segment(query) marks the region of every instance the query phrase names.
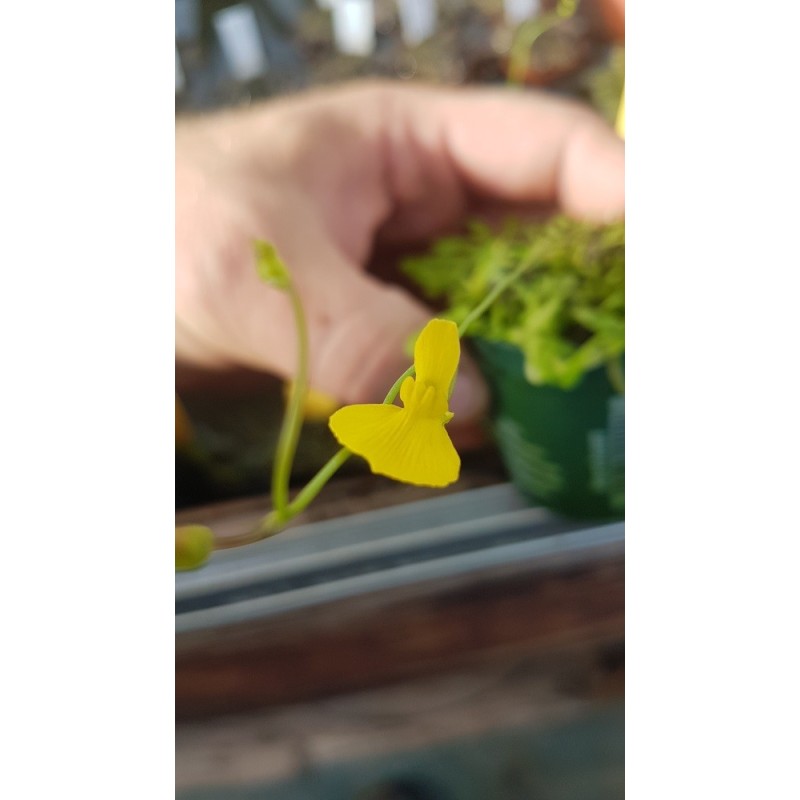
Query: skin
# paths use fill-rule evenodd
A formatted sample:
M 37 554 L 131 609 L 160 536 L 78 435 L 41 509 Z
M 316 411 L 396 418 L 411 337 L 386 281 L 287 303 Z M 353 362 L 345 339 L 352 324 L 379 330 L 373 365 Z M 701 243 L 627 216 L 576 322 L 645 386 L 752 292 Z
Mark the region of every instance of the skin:
M 386 249 L 404 250 L 456 229 L 471 217 L 499 218 L 508 213 L 531 215 L 558 210 L 580 218 L 605 221 L 624 215 L 624 145 L 605 122 L 580 105 L 539 93 L 497 89 L 446 89 L 394 83 L 365 83 L 318 91 L 266 103 L 251 109 L 178 122 L 176 134 L 176 364 L 209 370 L 245 367 L 290 377 L 294 370 L 295 346 L 290 306 L 285 295 L 259 282 L 253 267 L 252 241 L 257 238 L 271 241 L 291 270 L 308 314 L 311 386 L 345 403 L 378 402 L 409 362 L 403 343 L 433 315 L 417 298 L 368 270 Z M 465 358 L 450 407 L 457 414 L 450 428 L 476 420 L 485 410 L 487 392 L 474 366 Z

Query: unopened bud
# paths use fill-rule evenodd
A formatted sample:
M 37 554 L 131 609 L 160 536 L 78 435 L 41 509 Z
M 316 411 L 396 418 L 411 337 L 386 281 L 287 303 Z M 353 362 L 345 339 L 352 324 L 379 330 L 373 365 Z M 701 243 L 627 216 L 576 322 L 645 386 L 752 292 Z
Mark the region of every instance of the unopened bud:
M 200 525 L 185 525 L 175 527 L 175 568 L 179 571 L 195 569 L 203 565 L 212 551 L 214 538 L 212 531 L 208 527 Z
M 290 277 L 286 267 L 279 257 L 275 248 L 271 244 L 258 240 L 255 244 L 256 258 L 256 269 L 260 278 L 265 282 L 277 288 L 286 290 L 290 283 Z

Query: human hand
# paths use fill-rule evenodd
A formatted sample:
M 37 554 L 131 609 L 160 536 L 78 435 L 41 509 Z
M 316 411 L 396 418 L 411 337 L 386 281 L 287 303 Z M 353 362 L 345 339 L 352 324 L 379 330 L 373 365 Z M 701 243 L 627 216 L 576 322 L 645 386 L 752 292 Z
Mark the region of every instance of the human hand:
M 624 215 L 624 146 L 608 125 L 586 109 L 568 101 L 541 94 L 495 89 L 447 89 L 371 82 L 278 100 L 250 109 L 179 122 L 176 131 L 176 360 L 181 363 L 209 368 L 239 365 L 290 377 L 295 367 L 296 351 L 290 305 L 284 294 L 260 282 L 254 268 L 254 239 L 272 242 L 289 268 L 305 306 L 309 331 L 311 386 L 345 403 L 378 402 L 409 363 L 403 343 L 432 316 L 415 297 L 365 271 L 371 256 L 380 245 L 413 246 L 456 228 L 467 218 L 559 210 L 576 217 L 601 220 Z M 483 412 L 487 394 L 475 366 L 464 358 L 450 407 L 455 413 L 452 426 L 475 420 Z

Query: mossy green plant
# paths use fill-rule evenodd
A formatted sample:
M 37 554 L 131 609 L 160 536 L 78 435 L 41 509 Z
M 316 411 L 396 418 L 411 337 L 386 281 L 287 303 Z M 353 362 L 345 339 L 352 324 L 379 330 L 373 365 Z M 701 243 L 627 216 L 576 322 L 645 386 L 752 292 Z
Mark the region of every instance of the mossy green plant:
M 552 385 L 566 390 L 576 385 L 586 373 L 605 363 L 617 389 L 622 392 L 622 358 L 625 346 L 625 221 L 596 225 L 559 216 L 541 223 L 509 222 L 498 232 L 481 223 L 474 223 L 464 235 L 440 239 L 428 253 L 404 260 L 403 269 L 420 287 L 428 298 L 446 303 L 443 315 L 459 324 L 465 335 L 510 343 L 523 351 L 525 376 L 533 385 Z M 463 325 L 485 299 L 492 298 L 486 310 Z

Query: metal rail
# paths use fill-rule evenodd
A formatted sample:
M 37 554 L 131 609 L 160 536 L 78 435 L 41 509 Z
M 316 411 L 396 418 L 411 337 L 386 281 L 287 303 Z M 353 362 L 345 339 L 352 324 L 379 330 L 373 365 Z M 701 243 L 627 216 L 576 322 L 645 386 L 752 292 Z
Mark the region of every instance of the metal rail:
M 624 522 L 591 524 L 567 520 L 530 504 L 509 484 L 502 484 L 296 527 L 272 539 L 249 546 L 217 552 L 203 570 L 176 575 L 176 633 L 187 632 L 256 620 L 364 594 L 452 579 L 461 579 L 490 570 L 524 566 L 527 570 L 565 568 L 624 553 Z

